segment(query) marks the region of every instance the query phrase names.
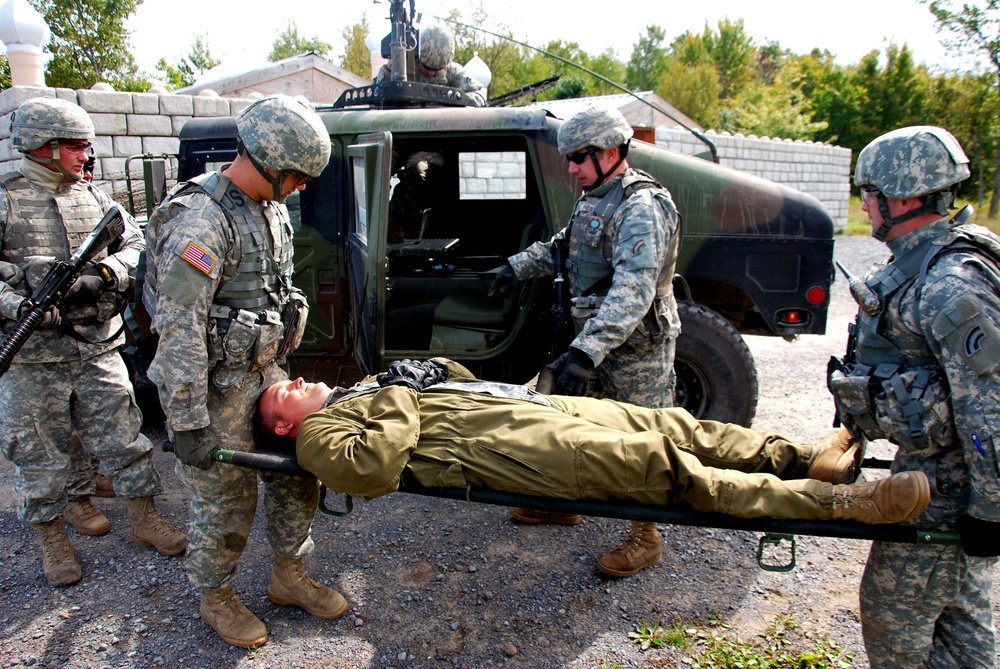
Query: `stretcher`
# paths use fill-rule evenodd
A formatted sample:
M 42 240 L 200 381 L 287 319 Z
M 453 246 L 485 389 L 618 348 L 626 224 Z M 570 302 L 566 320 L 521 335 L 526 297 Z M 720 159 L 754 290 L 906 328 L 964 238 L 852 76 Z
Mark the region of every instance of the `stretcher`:
M 853 521 L 819 521 L 770 518 L 740 518 L 720 513 L 697 511 L 680 505 L 655 506 L 626 501 L 610 501 L 587 499 L 571 500 L 535 496 L 486 488 L 424 487 L 405 474 L 398 491 L 412 494 L 510 507 L 525 507 L 587 516 L 764 533 L 758 540 L 757 565 L 765 571 L 791 571 L 795 566 L 796 549 L 795 536 L 800 535 L 906 543 L 945 545 L 960 545 L 961 541 L 956 533 L 928 530 L 901 524 L 866 524 Z M 315 478 L 313 474 L 301 467 L 292 453 L 272 452 L 242 452 L 215 448 L 211 454 L 213 460 L 225 464 L 304 477 Z M 327 505 L 328 489 L 322 485 L 318 510 L 326 515 L 341 517 L 348 515 L 353 509 L 353 499 L 344 494 L 343 511 Z M 768 555 L 785 542 L 789 543 L 788 562 L 775 563 L 769 561 Z M 866 457 L 861 468 L 888 469 L 889 461 Z M 163 448 L 172 452 L 173 446 L 167 441 Z

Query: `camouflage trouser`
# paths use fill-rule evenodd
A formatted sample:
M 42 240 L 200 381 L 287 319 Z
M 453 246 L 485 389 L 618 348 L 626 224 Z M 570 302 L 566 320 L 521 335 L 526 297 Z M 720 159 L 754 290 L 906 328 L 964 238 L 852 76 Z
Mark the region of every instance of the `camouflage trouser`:
M 635 332 L 623 345 L 609 353 L 595 371 L 588 395 L 594 397 L 615 400 L 649 408 L 663 408 L 673 406 L 675 378 L 673 367 L 676 344 L 676 339 L 665 339 L 660 342 L 653 342 Z
M 75 465 L 68 449 L 74 432 L 86 452 L 96 455 L 103 463 L 120 497 L 131 498 L 158 494 L 161 490 L 160 479 L 153 465 L 151 441 L 140 433 L 142 415 L 137 406 L 124 362 L 115 350 L 83 361 L 36 364 L 13 364 L 0 381 L 0 443 L 4 456 L 16 466 L 18 474 L 15 485 L 19 518 L 33 524 L 48 521 L 61 513 L 67 501 L 67 493 L 76 478 L 73 467 L 84 465 L 81 458 Z
M 996 653 L 991 604 L 992 570 L 998 559 L 969 557 L 956 546 L 935 546 L 873 542 L 860 589 L 860 607 L 863 636 L 870 666 L 874 669 L 910 669 L 924 667 L 935 669 L 983 669 L 995 667 Z
M 96 477 L 99 467 L 99 459 L 84 448 L 77 435 L 73 433 L 67 447 L 67 452 L 71 459 L 71 472 L 67 482 L 66 493 L 69 498 L 84 496 L 92 496 L 96 494 Z
M 258 498 L 258 473 L 254 470 L 215 462 L 207 471 L 177 461 L 176 473 L 192 493 L 188 534 L 190 542 L 185 564 L 191 584 L 202 590 L 218 589 L 229 584 L 238 574 L 237 563 L 247 543 L 256 511 Z M 314 546 L 310 533 L 319 495 L 319 483 L 314 479 L 261 472 L 264 488 L 268 540 L 276 555 L 287 558 L 298 558 L 310 553 Z M 221 448 L 240 451 L 254 451 L 252 420 L 259 394 L 270 384 L 288 378 L 276 365 L 267 369 L 266 382 L 258 372 L 248 375 L 241 384 L 223 396 L 212 386 L 209 391 L 208 408 L 213 432 L 218 436 Z

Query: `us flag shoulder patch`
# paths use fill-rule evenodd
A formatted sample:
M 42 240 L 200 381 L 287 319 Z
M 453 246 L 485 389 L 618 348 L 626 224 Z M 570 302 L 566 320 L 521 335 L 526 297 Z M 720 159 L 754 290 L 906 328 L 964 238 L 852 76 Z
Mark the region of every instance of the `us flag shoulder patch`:
M 187 246 L 181 257 L 199 270 L 206 274 L 210 273 L 217 260 L 193 242 Z

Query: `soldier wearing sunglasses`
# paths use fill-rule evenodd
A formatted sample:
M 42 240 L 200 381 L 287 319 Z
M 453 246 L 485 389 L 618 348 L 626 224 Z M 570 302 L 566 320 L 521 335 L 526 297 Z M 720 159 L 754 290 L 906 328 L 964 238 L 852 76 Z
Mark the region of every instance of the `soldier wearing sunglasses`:
M 630 168 L 626 159 L 633 130 L 618 110 L 589 108 L 571 117 L 558 130 L 558 149 L 567 159 L 567 171 L 577 179 L 584 191 L 567 226 L 546 243 L 539 242 L 509 259 L 491 287 L 490 295 L 507 293 L 515 281 L 555 274 L 554 256 L 565 258 L 564 274 L 568 285 L 575 335 L 568 350 L 548 366 L 553 378 L 552 394 L 607 398 L 655 409 L 672 406 L 675 381 L 673 366 L 676 339 L 681 328 L 671 284 L 678 252 L 678 214 L 669 191 L 644 172 Z M 661 560 L 661 540 L 655 523 L 633 522 L 625 544 L 598 560 L 599 570 L 611 576 L 626 577 Z M 529 509 L 513 509 L 513 519 L 527 524 L 550 523 L 576 525 L 581 517 Z M 553 253 L 559 246 L 565 252 Z

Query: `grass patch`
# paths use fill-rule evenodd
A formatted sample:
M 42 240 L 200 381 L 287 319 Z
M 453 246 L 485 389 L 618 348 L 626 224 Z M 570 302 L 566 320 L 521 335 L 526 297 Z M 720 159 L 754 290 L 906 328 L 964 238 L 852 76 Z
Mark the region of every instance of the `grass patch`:
M 853 194 L 850 198 L 846 228 L 842 234 L 849 235 L 858 235 L 869 236 L 871 232 L 871 226 L 866 213 L 861 210 L 861 198 Z M 990 219 L 987 215 L 989 207 L 989 198 L 985 199 L 982 208 L 978 207 L 976 203 L 960 197 L 956 203 L 956 211 L 971 203 L 976 211 L 970 221 L 983 226 L 1000 235 L 1000 217 Z
M 730 637 L 730 624 L 712 615 L 706 628 L 691 627 L 679 619 L 667 630 L 658 623 L 651 625 L 640 623 L 628 637 L 645 651 L 669 646 L 687 651 L 682 660 L 685 669 L 846 669 L 853 666 L 854 655 L 842 649 L 825 634 L 819 635 L 803 632 L 790 612 L 776 616 L 765 631 L 749 642 Z M 661 666 L 660 662 L 668 659 L 655 654 L 648 659 L 652 666 Z

